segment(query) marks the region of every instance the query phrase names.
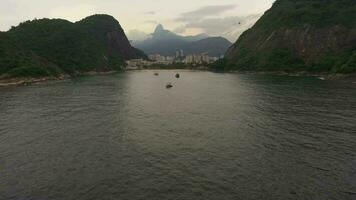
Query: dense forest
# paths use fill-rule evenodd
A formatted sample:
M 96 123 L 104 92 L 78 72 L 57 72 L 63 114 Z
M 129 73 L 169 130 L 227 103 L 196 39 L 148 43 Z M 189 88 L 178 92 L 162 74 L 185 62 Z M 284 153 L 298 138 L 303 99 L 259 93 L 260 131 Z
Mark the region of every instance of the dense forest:
M 124 60 L 135 58 L 145 58 L 146 56 L 143 52 L 132 47 L 118 21 L 112 17 L 107 15 L 93 15 L 75 23 L 60 19 L 42 19 L 23 22 L 19 26 L 11 28 L 9 31 L 0 35 L 1 54 L 0 65 L 0 73 L 3 77 L 14 76 L 41 76 L 56 75 L 61 73 L 65 73 L 71 75 L 89 71 L 102 71 L 121 70 L 124 65 Z
M 30 77 L 53 76 L 57 76 L 62 73 L 61 69 L 56 66 L 55 64 L 51 63 L 44 59 L 36 55 L 31 51 L 24 48 L 4 33 L 0 33 L 0 72 L 1 78 L 24 77 Z

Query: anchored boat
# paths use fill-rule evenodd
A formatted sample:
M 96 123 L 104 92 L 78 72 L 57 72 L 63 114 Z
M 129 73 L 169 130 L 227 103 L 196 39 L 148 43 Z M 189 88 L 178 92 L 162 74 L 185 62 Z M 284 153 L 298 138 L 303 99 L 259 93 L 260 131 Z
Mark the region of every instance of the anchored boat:
M 167 89 L 172 88 L 174 86 L 170 83 L 169 82 L 166 86 Z

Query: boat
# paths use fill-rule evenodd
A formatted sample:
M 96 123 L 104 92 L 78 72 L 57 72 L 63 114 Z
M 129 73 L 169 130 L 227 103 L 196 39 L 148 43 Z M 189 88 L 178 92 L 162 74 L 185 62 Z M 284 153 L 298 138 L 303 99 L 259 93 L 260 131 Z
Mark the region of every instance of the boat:
M 172 88 L 174 86 L 170 83 L 169 82 L 166 86 L 167 89 Z
M 180 74 L 178 72 L 175 76 L 176 78 L 180 78 Z

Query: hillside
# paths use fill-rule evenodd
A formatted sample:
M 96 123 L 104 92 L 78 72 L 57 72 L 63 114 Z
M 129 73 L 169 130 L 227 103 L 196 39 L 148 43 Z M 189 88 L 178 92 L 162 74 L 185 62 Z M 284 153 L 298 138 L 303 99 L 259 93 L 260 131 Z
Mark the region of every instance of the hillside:
M 132 47 L 118 21 L 112 17 L 107 15 L 93 15 L 75 23 L 59 19 L 44 19 L 29 21 L 22 23 L 18 26 L 11 29 L 7 34 L 14 40 L 20 44 L 25 48 L 30 50 L 39 56 L 44 58 L 55 64 L 65 72 L 69 74 L 73 74 L 88 71 L 101 71 L 120 70 L 124 64 L 124 60 L 135 58 L 145 57 L 144 53 Z
M 151 37 L 143 41 L 134 43 L 133 46 L 144 51 L 147 55 L 154 54 L 160 54 L 166 56 L 171 56 L 175 55 L 177 49 L 181 49 L 188 44 L 190 43 L 184 39 L 184 37 L 175 34 L 169 31 L 164 29 L 162 25 L 158 25 L 155 30 L 154 33 L 152 33 Z
M 226 39 L 222 37 L 208 37 L 210 38 L 203 39 L 190 43 L 185 49 L 186 54 L 188 54 L 207 53 L 209 55 L 218 57 L 225 54 L 227 49 L 232 45 L 232 43 Z
M 356 72 L 356 5 L 354 0 L 301 0 L 297 1 L 289 0 L 277 0 L 269 11 L 268 10 L 254 26 L 243 34 L 233 46 L 228 51 L 226 55 L 226 60 L 219 67 L 220 69 L 235 70 L 266 71 L 283 71 L 292 72 L 299 71 L 322 72 L 345 73 Z
M 190 54 L 207 53 L 211 56 L 220 56 L 224 54 L 228 48 L 232 45 L 227 39 L 220 37 L 210 37 L 204 34 L 193 36 L 181 36 L 174 33 L 170 31 L 165 29 L 162 25 L 158 25 L 155 30 L 151 37 L 143 41 L 139 42 L 135 42 L 133 45 L 138 48 L 143 50 L 147 54 L 158 54 L 166 56 L 174 56 L 177 50 L 183 50 L 186 55 Z
M 0 32 L 0 78 L 26 77 L 35 77 L 52 76 L 56 76 L 60 74 L 61 70 L 53 64 L 44 59 L 37 56 L 30 51 L 27 50 L 22 47 L 5 34 Z

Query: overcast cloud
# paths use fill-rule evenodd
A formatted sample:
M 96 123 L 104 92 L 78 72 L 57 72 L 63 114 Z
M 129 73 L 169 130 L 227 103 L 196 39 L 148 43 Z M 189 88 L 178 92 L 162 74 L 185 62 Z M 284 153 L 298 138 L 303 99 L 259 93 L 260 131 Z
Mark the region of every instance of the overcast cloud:
M 178 27 L 174 31 L 177 33 L 183 34 L 187 32 L 187 30 L 191 29 L 195 30 L 199 30 L 203 33 L 213 36 L 222 36 L 228 39 L 233 42 L 237 39 L 242 32 L 253 26 L 256 21 L 261 17 L 262 13 L 253 14 L 244 16 L 236 16 L 218 17 L 231 10 L 235 10 L 238 5 L 220 5 L 216 6 L 208 6 L 200 8 L 194 11 L 182 13 L 176 20 L 184 24 Z
M 177 18 L 178 21 L 189 22 L 202 19 L 211 16 L 217 16 L 224 13 L 229 10 L 234 10 L 236 6 L 237 5 L 217 5 L 213 6 L 206 6 L 193 11 L 181 13 L 178 19 Z
M 36 18 L 60 18 L 72 21 L 77 21 L 87 16 L 98 13 L 113 15 L 120 23 L 128 34 L 132 30 L 137 35 L 144 35 L 136 33 L 140 32 L 148 34 L 152 32 L 157 24 L 160 23 L 170 30 L 176 30 L 185 35 L 197 34 L 205 32 L 212 35 L 220 35 L 226 37 L 228 32 L 238 32 L 242 28 L 249 27 L 245 25 L 255 21 L 250 16 L 256 16 L 262 13 L 271 6 L 274 0 L 0 0 L 0 31 L 7 31 L 11 26 L 15 26 L 24 21 Z M 237 26 L 235 22 L 244 19 L 248 20 L 243 25 Z M 234 36 L 228 39 L 235 40 Z

